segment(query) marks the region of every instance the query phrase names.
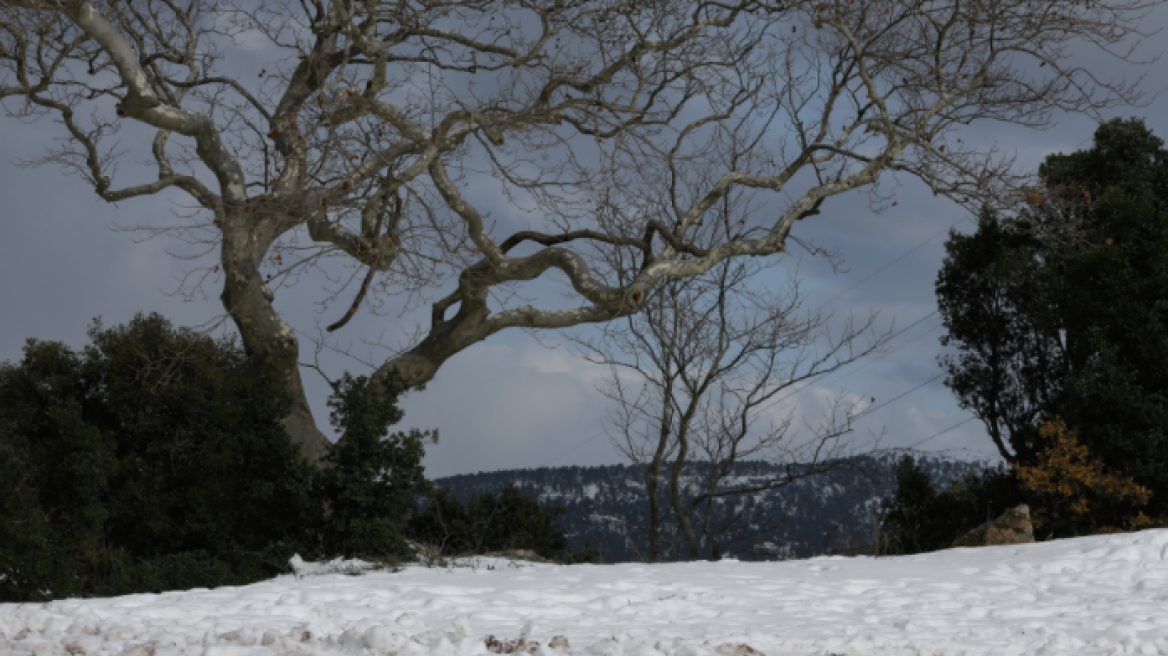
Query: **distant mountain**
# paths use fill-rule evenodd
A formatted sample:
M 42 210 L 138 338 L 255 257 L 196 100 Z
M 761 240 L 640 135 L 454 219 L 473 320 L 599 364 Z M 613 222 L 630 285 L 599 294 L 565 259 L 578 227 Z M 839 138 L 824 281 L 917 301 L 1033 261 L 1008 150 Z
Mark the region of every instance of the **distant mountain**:
M 723 554 L 743 559 L 786 557 L 800 558 L 843 550 L 870 543 L 873 526 L 872 512 L 895 487 L 893 467 L 904 455 L 912 455 L 932 476 L 935 482 L 942 485 L 967 473 L 981 471 L 992 464 L 985 460 L 972 460 L 929 453 L 895 450 L 841 461 L 841 467 L 829 473 L 805 478 L 779 489 L 734 497 L 711 508 L 711 526 L 725 526 Z M 497 490 L 511 484 L 543 503 L 566 508 L 560 519 L 574 548 L 590 545 L 601 550 L 605 563 L 644 560 L 648 509 L 643 478 L 635 465 L 575 466 L 512 470 L 452 476 L 433 481 L 465 501 L 475 493 Z M 779 475 L 781 467 L 764 461 L 739 462 L 724 487 L 741 487 Z M 672 545 L 666 559 L 675 559 L 684 546 L 677 538 L 671 511 L 662 513 L 669 519 L 663 527 L 663 545 Z M 688 480 L 695 481 L 706 471 L 700 463 L 691 470 Z M 662 508 L 669 506 L 662 492 Z

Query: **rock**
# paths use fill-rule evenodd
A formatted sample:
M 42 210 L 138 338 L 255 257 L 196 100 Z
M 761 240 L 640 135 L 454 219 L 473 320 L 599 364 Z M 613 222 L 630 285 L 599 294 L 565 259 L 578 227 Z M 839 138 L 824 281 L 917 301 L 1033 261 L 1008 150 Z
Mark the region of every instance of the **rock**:
M 550 640 L 548 647 L 561 651 L 568 651 L 570 648 L 570 644 L 566 637 L 561 635 L 557 635 Z
M 102 648 L 102 639 L 92 636 L 88 636 L 80 639 L 70 641 L 65 644 L 65 649 L 69 654 L 76 655 L 96 654 Z
M 723 643 L 716 648 L 716 653 L 722 656 L 764 656 L 761 652 L 744 643 Z
M 953 547 L 961 547 L 988 546 L 1031 543 L 1035 542 L 1029 508 L 1027 504 L 1023 504 L 1008 510 L 996 519 L 981 525 L 954 541 Z

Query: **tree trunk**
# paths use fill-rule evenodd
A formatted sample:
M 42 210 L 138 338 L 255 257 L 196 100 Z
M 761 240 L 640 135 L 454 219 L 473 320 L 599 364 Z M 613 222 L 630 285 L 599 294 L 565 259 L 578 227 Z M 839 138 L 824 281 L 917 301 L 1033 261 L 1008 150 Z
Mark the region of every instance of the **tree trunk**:
M 697 394 L 691 394 L 686 408 L 679 418 L 677 433 L 678 452 L 671 471 L 671 479 L 670 500 L 679 528 L 686 543 L 689 560 L 694 561 L 701 559 L 700 547 L 693 528 L 689 509 L 685 507 L 681 495 L 680 475 L 688 456 L 688 429 L 697 410 L 701 392 Z
M 700 547 L 693 529 L 690 517 L 682 501 L 680 491 L 680 474 L 686 458 L 688 449 L 685 441 L 680 439 L 678 456 L 673 465 L 671 472 L 671 485 L 670 494 L 671 504 L 679 526 L 686 543 L 689 560 L 694 561 L 701 559 Z
M 654 563 L 660 562 L 659 536 L 660 522 L 660 510 L 657 496 L 659 476 L 659 471 L 651 471 L 647 474 L 646 487 L 649 502 L 650 516 L 648 530 L 648 563 Z
M 708 560 L 713 561 L 718 561 L 722 559 L 722 546 L 717 534 L 714 530 L 711 524 L 711 518 L 714 506 L 713 498 L 707 495 L 703 517 L 702 526 L 703 532 L 707 546 Z
M 669 438 L 672 428 L 672 406 L 669 401 L 672 395 L 673 381 L 672 377 L 667 380 L 665 390 L 665 405 L 662 419 L 659 429 L 658 444 L 646 475 L 646 485 L 650 509 L 649 542 L 649 563 L 660 562 L 660 503 L 657 495 L 659 487 L 660 475 L 665 456 L 668 450 Z
M 267 369 L 284 378 L 287 391 L 292 400 L 292 406 L 283 423 L 290 438 L 310 462 L 318 463 L 331 447 L 331 443 L 317 427 L 310 410 L 301 380 L 298 363 L 299 349 L 298 341 L 292 328 L 279 317 L 272 305 L 275 296 L 264 283 L 259 268 L 263 254 L 267 252 L 267 243 L 257 240 L 250 230 L 239 228 L 225 231 L 221 262 L 226 278 L 221 298 L 224 307 L 233 320 L 241 336 L 248 360 L 237 373 L 247 379 L 257 380 Z M 243 226 L 245 221 L 242 217 L 233 217 L 235 225 Z

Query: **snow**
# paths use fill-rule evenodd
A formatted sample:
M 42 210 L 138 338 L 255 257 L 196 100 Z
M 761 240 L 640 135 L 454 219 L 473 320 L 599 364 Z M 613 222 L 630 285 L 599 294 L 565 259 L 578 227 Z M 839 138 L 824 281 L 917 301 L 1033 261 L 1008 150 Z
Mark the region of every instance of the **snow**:
M 303 559 L 296 553 L 290 560 L 289 564 L 297 578 L 302 578 L 306 576 L 318 576 L 328 574 L 341 574 L 356 575 L 375 568 L 374 564 L 362 560 L 338 558 L 323 562 L 310 562 Z
M 479 558 L 445 569 L 411 566 L 397 572 L 374 571 L 359 575 L 284 576 L 249 586 L 37 604 L 0 604 L 0 654 L 127 656 L 225 656 L 326 655 L 469 656 L 518 649 L 540 656 L 784 656 L 796 654 L 925 655 L 1168 654 L 1168 529 L 1014 546 L 960 549 L 918 556 L 880 559 L 827 557 L 801 561 L 556 566 Z

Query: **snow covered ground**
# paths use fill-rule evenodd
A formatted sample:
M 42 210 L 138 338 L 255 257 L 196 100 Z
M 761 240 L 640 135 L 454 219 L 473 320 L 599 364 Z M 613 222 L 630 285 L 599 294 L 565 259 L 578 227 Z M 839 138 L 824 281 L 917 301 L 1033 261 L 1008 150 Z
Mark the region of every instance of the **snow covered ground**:
M 399 572 L 279 578 L 245 587 L 22 605 L 0 604 L 0 654 L 170 656 L 263 656 L 309 654 L 428 656 L 469 656 L 503 650 L 526 633 L 522 648 L 539 656 L 741 656 L 804 654 L 1168 654 L 1168 529 L 1018 546 L 953 550 L 921 556 L 881 559 L 822 558 L 782 563 L 733 562 L 664 565 L 554 566 L 479 559 L 470 566 L 442 569 L 411 567 Z

